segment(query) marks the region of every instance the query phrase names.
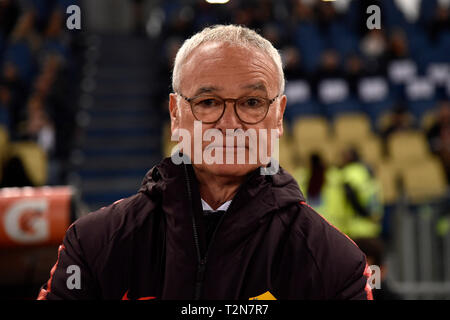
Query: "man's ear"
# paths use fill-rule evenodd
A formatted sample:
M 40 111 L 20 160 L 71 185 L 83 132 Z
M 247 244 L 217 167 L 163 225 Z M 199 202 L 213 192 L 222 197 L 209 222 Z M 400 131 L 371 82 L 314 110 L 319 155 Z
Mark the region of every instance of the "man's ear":
M 284 94 L 280 99 L 280 106 L 278 112 L 277 124 L 277 128 L 279 135 L 280 139 L 284 132 L 283 127 L 283 122 L 284 114 L 287 103 L 287 98 Z
M 179 115 L 178 98 L 176 94 L 172 93 L 169 96 L 169 109 L 171 121 L 171 133 L 173 134 L 175 130 L 179 129 Z

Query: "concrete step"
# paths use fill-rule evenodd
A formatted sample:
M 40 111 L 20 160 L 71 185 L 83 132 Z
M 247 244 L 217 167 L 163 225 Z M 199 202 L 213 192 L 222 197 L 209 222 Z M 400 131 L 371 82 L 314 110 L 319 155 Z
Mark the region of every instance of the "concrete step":
M 148 137 L 147 136 L 135 137 L 118 137 L 113 140 L 109 138 L 101 137 L 91 137 L 85 138 L 82 144 L 84 149 L 85 148 L 91 149 L 96 148 L 100 149 L 103 148 L 119 148 L 123 150 L 129 149 L 144 148 L 148 148 L 160 145 L 161 141 L 161 137 L 159 136 L 152 135 Z
M 135 128 L 154 128 L 159 126 L 161 122 L 155 117 L 149 117 L 151 116 L 143 117 L 139 117 L 139 115 L 129 115 L 125 117 L 119 117 L 115 116 L 113 117 L 101 116 L 98 114 L 91 118 L 89 124 L 87 128 L 88 130 L 93 129 L 107 129 L 114 128 L 118 129 Z
M 105 170 L 123 170 L 141 168 L 150 168 L 152 167 L 161 161 L 161 156 L 159 153 L 154 155 L 142 155 L 132 156 L 122 155 L 114 157 L 107 156 L 103 156 L 89 157 L 85 158 L 82 165 L 79 170 L 96 170 L 100 171 Z
M 117 193 L 119 192 L 128 193 L 137 191 L 141 185 L 143 177 L 139 177 L 128 177 L 120 178 L 114 177 L 110 178 L 88 179 L 84 179 L 81 185 L 83 194 L 88 194 L 93 195 L 97 193 Z

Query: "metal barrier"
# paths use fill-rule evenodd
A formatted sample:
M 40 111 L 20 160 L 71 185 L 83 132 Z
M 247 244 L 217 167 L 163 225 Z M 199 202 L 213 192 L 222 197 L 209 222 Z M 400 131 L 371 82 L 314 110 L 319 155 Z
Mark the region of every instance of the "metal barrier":
M 450 299 L 450 196 L 431 203 L 417 205 L 411 205 L 406 198 L 402 198 L 397 204 L 391 221 L 392 225 L 392 232 L 391 239 L 388 244 L 386 262 L 389 272 L 387 279 L 392 289 L 406 299 Z M 438 231 L 438 224 L 446 224 L 446 229 Z

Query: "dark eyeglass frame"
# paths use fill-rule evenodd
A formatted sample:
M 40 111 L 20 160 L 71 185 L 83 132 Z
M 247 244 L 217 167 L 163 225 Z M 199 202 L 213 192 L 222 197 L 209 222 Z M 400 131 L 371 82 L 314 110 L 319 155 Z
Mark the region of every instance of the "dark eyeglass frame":
M 226 108 L 226 102 L 229 101 L 233 102 L 235 114 L 241 122 L 245 124 L 249 124 L 253 125 L 262 122 L 267 116 L 270 106 L 281 94 L 277 94 L 273 99 L 270 99 L 258 96 L 244 96 L 236 99 L 230 98 L 225 99 L 216 95 L 210 95 L 210 97 L 218 98 L 219 100 L 223 101 L 224 105 L 222 112 L 218 119 L 214 121 L 203 121 L 198 119 L 194 112 L 192 101 L 197 98 L 204 96 L 200 95 L 189 98 L 185 96 L 178 92 L 174 92 L 188 102 L 191 108 L 191 111 L 194 117 L 197 121 L 201 121 L 206 124 L 213 124 L 218 122 L 223 116 L 225 112 Z M 255 122 L 250 122 L 242 120 L 237 111 L 237 101 L 244 98 L 255 98 L 262 99 L 266 101 L 268 105 L 263 118 Z

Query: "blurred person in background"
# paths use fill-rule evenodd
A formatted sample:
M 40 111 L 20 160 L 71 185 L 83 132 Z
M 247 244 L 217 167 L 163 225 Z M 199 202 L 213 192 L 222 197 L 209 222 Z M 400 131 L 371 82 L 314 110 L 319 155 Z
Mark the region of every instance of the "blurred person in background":
M 242 299 L 371 299 L 371 291 L 367 284 L 368 269 L 364 254 L 343 234 L 330 225 L 308 206 L 297 184 L 290 174 L 282 169 L 273 174 L 263 175 L 260 170 L 266 166 L 260 162 L 240 164 L 199 163 L 190 147 L 183 147 L 183 157 L 194 160 L 176 164 L 173 157 L 164 159 L 147 173 L 138 193 L 79 219 L 70 226 L 58 251 L 58 259 L 47 283 L 42 286 L 38 299 Z M 270 42 L 248 28 L 232 25 L 219 25 L 202 31 L 184 42 L 176 56 L 173 72 L 173 91 L 168 98 L 172 133 L 175 137 L 182 130 L 189 132 L 191 137 L 182 136 L 193 144 L 194 120 L 203 120 L 202 134 L 211 128 L 226 135 L 244 129 L 274 129 L 280 137 L 283 133 L 283 115 L 287 101 L 284 91 L 284 78 L 280 55 Z M 79 288 L 72 290 L 67 286 L 69 275 L 65 270 L 72 265 L 79 266 L 81 278 Z M 228 141 L 213 141 L 221 146 L 216 152 L 226 152 Z M 203 142 L 200 146 L 203 152 L 209 144 Z M 246 154 L 250 155 L 250 147 L 246 147 Z M 173 156 L 179 155 L 180 148 Z
M 378 237 L 381 231 L 381 226 L 382 208 L 380 200 L 379 185 L 368 166 L 361 161 L 357 152 L 354 148 L 348 147 L 343 150 L 341 154 L 342 158 L 340 167 L 330 167 L 326 173 L 326 181 L 322 193 L 322 204 L 317 210 L 332 224 L 352 238 L 357 237 Z
M 450 184 L 450 101 L 442 101 L 439 105 L 435 122 L 433 126 L 428 130 L 427 135 L 430 147 L 432 152 L 436 154 L 440 159 L 446 172 L 447 178 L 448 183 Z
M 305 191 L 305 196 L 309 205 L 314 208 L 319 208 L 322 204 L 322 193 L 326 182 L 325 178 L 326 178 L 327 167 L 322 158 L 320 154 L 316 153 L 311 153 L 309 160 L 308 167 L 298 167 L 293 173 L 293 175 L 299 185 L 301 189 Z
M 345 78 L 348 84 L 351 95 L 356 97 L 358 94 L 358 88 L 359 82 L 361 78 L 364 74 L 364 65 L 362 60 L 358 55 L 353 53 L 348 56 L 345 60 Z
M 440 1 L 437 1 L 437 5 L 434 13 L 431 20 L 427 22 L 427 28 L 429 36 L 433 43 L 438 43 L 440 36 L 445 33 L 450 31 L 450 8 Z
M 408 111 L 404 101 L 398 101 L 394 106 L 392 112 L 386 115 L 386 123 L 380 123 L 380 134 L 383 141 L 383 149 L 385 154 L 387 154 L 388 147 L 388 143 L 390 136 L 394 133 L 402 131 L 413 130 L 413 117 Z
M 385 75 L 386 71 L 387 55 L 388 46 L 386 37 L 385 32 L 381 29 L 373 29 L 368 32 L 361 40 L 360 45 L 360 49 L 362 53 L 364 59 L 366 75 Z
M 405 34 L 402 29 L 396 28 L 389 36 L 387 55 L 387 60 L 391 61 L 392 60 L 399 60 L 406 59 L 410 58 L 408 42 Z
M 283 49 L 283 55 L 285 75 L 287 81 L 293 80 L 304 79 L 306 80 L 308 76 L 307 72 L 305 71 L 302 63 L 301 54 L 299 50 L 294 46 L 289 46 L 284 48 Z

